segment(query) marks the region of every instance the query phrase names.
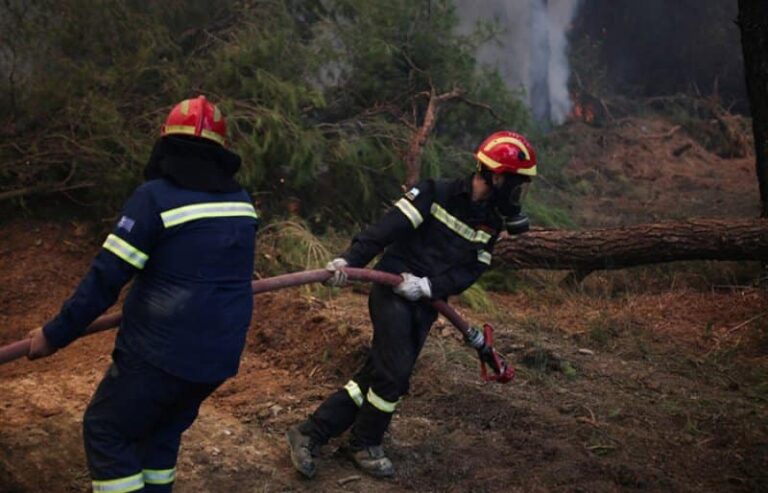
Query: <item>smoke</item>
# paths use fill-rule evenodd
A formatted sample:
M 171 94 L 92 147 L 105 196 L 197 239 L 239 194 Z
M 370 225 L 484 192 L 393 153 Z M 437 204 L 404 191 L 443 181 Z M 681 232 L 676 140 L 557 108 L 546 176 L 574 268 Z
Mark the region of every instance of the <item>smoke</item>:
M 567 32 L 576 13 L 580 0 L 460 0 L 456 0 L 457 12 L 460 18 L 460 32 L 470 33 L 479 21 L 496 23 L 502 31 L 494 42 L 488 43 L 478 50 L 477 57 L 480 63 L 496 67 L 510 88 L 525 90 L 533 114 L 538 122 L 559 124 L 563 122 L 572 108 L 567 84 L 570 71 L 567 54 Z
M 568 60 L 568 44 L 567 33 L 578 10 L 579 0 L 549 0 L 549 39 L 551 47 L 549 65 L 549 90 L 551 109 L 551 121 L 558 124 L 563 122 L 571 110 L 571 103 L 568 88 L 568 82 L 570 71 Z

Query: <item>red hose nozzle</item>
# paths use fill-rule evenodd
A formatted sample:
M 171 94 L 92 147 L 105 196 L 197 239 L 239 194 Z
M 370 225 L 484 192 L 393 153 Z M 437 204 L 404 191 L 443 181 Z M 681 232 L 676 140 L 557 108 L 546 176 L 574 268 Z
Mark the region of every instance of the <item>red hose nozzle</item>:
M 484 324 L 484 337 L 485 343 L 483 348 L 478 351 L 480 357 L 481 367 L 481 378 L 485 381 L 493 381 L 501 383 L 507 383 L 513 380 L 515 376 L 515 367 L 509 366 L 493 347 L 493 330 L 492 326 L 488 324 Z M 493 374 L 489 374 L 487 370 L 486 363 L 493 370 Z

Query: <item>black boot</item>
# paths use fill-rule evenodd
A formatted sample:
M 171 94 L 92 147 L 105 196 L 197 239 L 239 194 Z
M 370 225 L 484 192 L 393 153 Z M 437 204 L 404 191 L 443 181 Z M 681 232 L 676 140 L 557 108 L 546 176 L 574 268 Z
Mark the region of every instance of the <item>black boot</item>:
M 286 434 L 290 450 L 290 456 L 295 469 L 308 478 L 313 478 L 316 472 L 316 465 L 314 459 L 318 454 L 320 445 L 309 436 L 302 433 L 299 425 L 290 428 Z
M 389 478 L 394 476 L 395 472 L 393 464 L 386 455 L 382 446 L 358 446 L 350 444 L 342 450 L 347 457 L 354 462 L 356 466 L 364 472 L 372 476 L 379 478 Z

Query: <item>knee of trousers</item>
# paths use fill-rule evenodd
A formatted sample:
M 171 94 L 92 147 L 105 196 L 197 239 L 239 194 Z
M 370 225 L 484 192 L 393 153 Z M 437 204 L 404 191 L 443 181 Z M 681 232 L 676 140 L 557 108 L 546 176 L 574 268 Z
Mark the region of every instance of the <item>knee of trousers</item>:
M 114 440 L 119 435 L 112 425 L 106 420 L 95 415 L 90 408 L 87 408 L 83 417 L 82 427 L 84 440 L 87 445 L 93 446 Z
M 125 448 L 128 443 L 132 442 L 131 434 L 126 431 L 119 421 L 115 420 L 114 416 L 111 417 L 105 416 L 100 412 L 92 412 L 89 407 L 84 414 L 82 426 L 84 443 L 86 448 L 86 454 L 95 460 L 101 460 L 100 458 L 106 456 L 122 456 L 125 452 Z
M 408 392 L 410 385 L 411 372 L 412 367 L 406 368 L 383 368 L 376 371 L 370 387 L 383 397 L 393 400 L 397 400 Z

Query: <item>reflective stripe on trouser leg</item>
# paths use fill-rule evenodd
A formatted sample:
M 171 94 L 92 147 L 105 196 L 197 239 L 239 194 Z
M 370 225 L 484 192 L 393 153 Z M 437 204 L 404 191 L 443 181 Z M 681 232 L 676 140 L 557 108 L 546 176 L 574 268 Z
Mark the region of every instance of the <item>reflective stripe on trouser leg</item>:
M 363 394 L 358 384 L 354 380 L 350 380 L 344 387 L 350 397 L 358 407 L 362 406 L 364 399 Z
M 380 445 L 401 396 L 407 393 L 412 369 L 432 324 L 436 317 L 436 312 L 429 306 L 410 303 L 392 292 L 391 288 L 375 284 L 371 290 L 369 301 L 369 309 L 374 328 L 374 335 L 370 354 L 362 375 L 354 380 L 367 383 L 366 400 L 357 414 L 352 431 L 352 443 L 361 446 L 371 446 Z
M 86 453 L 95 491 L 112 493 L 116 492 L 126 493 L 134 491 L 170 491 L 171 484 L 157 485 L 146 482 L 141 470 L 162 471 L 174 468 L 181 435 L 194 421 L 200 404 L 220 383 L 198 383 L 185 381 L 164 372 L 130 352 L 119 350 L 114 353 L 114 362 L 110 370 L 100 384 L 85 413 L 83 420 L 83 431 Z M 115 478 L 124 480 L 130 476 L 133 482 L 115 483 Z
M 200 405 L 215 388 L 218 384 L 198 384 L 191 388 L 180 397 L 177 402 L 178 407 L 174 413 L 168 415 L 164 423 L 155 427 L 151 434 L 142 441 L 141 448 L 144 452 L 142 462 L 146 493 L 171 493 L 176 477 L 176 461 L 181 440 L 182 433 L 192 425 L 198 414 Z
M 400 400 L 392 401 L 384 399 L 370 387 L 366 395 L 366 401 L 357 414 L 352 433 L 352 446 L 373 446 L 380 445 Z
M 175 480 L 176 472 L 175 467 L 170 469 L 164 469 L 160 470 L 146 469 L 142 471 L 145 484 L 163 485 L 171 483 Z
M 340 388 L 325 399 L 300 427 L 301 432 L 311 437 L 318 443 L 323 444 L 327 443 L 329 439 L 340 435 L 352 425 L 360 408 L 352 398 L 347 386 Z M 361 398 L 365 394 L 360 390 Z M 365 401 L 360 401 L 363 406 Z
M 138 473 L 130 476 L 107 480 L 92 480 L 93 493 L 127 493 L 140 490 L 144 487 L 144 481 L 142 473 Z
M 393 402 L 384 399 L 374 392 L 372 386 L 368 391 L 366 397 L 368 401 L 372 406 L 381 411 L 387 413 L 394 413 L 395 410 L 400 401 L 399 399 Z

